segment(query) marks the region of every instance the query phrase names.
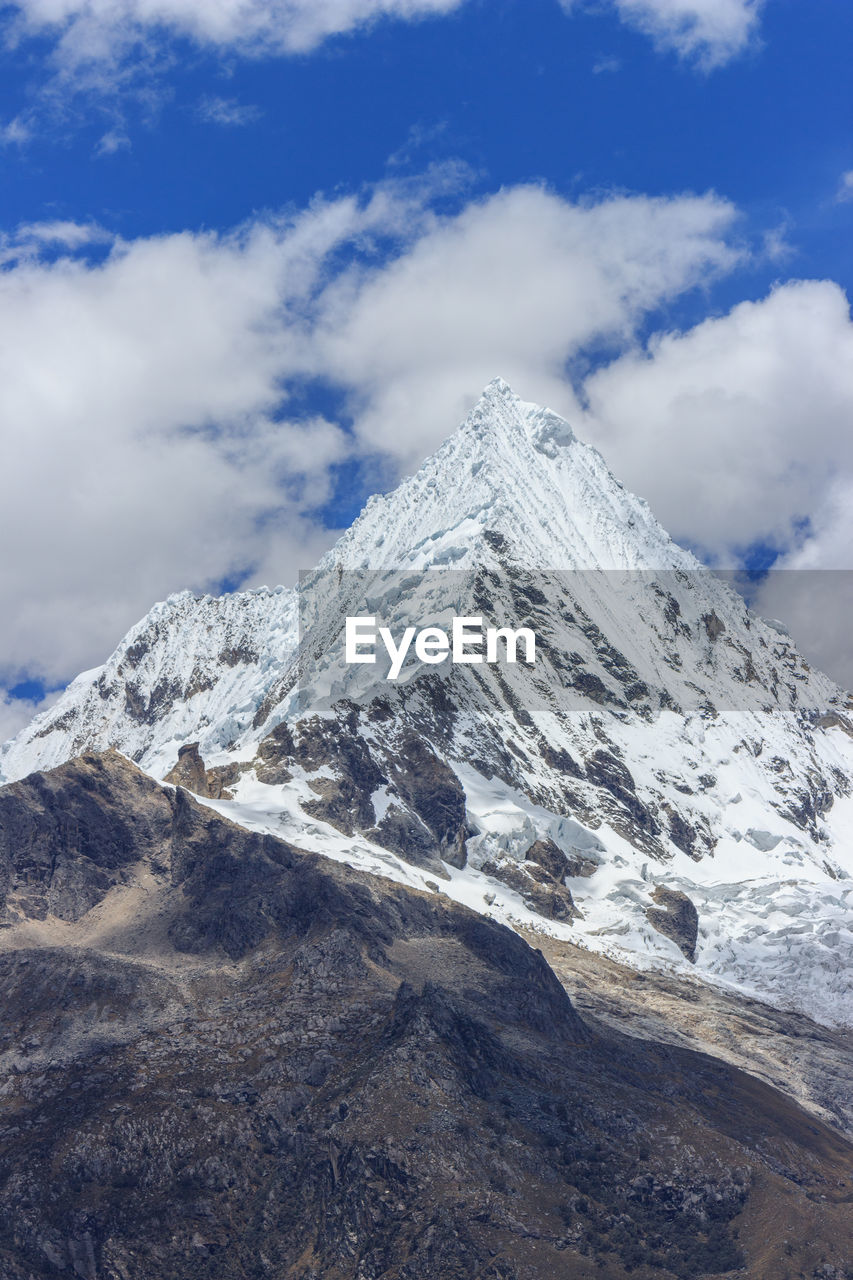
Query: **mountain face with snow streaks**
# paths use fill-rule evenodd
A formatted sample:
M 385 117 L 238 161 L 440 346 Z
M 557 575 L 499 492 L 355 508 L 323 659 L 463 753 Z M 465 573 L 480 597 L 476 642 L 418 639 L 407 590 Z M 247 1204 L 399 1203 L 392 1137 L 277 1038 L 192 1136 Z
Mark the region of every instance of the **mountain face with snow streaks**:
M 600 455 L 550 411 L 524 403 L 497 380 L 457 433 L 391 495 L 376 497 L 298 589 L 170 598 L 133 629 L 102 669 L 77 678 L 56 705 L 2 750 L 0 772 L 10 781 L 88 750 L 115 747 L 155 777 L 188 786 L 239 824 L 414 886 L 436 889 L 503 922 L 547 931 L 639 965 L 689 972 L 831 1021 L 853 1023 L 851 904 L 853 900 L 853 728 L 850 697 L 805 662 L 784 630 L 751 614 L 740 596 L 670 539 L 643 502 L 616 482 Z M 470 614 L 536 631 L 537 664 L 405 666 L 398 681 L 388 681 L 379 667 L 349 666 L 340 659 L 344 619 L 367 608 L 395 634 Z
M 207 752 L 221 750 L 237 739 L 251 720 L 266 690 L 295 652 L 298 638 L 296 597 L 292 590 L 281 588 L 198 598 L 187 590 L 157 604 L 126 636 L 103 666 L 78 676 L 52 708 L 39 717 L 1 752 L 0 775 L 5 780 L 19 779 L 35 769 L 53 767 L 87 750 L 115 748 L 162 776 L 174 761 L 180 745 L 197 736 Z

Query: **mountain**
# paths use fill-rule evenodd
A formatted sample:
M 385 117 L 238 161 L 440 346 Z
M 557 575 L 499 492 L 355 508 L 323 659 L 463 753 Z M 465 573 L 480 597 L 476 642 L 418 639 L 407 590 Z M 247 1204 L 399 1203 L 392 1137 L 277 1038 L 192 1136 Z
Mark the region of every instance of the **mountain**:
M 238 825 L 465 904 L 499 921 L 577 943 L 638 967 L 693 975 L 836 1025 L 852 1023 L 850 901 L 853 884 L 853 726 L 850 697 L 802 659 L 784 628 L 750 614 L 741 597 L 670 539 L 643 502 L 616 482 L 601 457 L 551 411 L 521 402 L 504 382 L 494 382 L 459 431 L 391 495 L 371 499 L 361 516 L 298 589 L 197 598 L 185 593 L 157 606 L 122 642 L 103 668 L 79 677 L 54 707 L 3 749 L 0 768 L 9 782 L 94 749 L 117 748 L 157 779 L 183 785 Z M 368 613 L 394 633 L 470 615 L 536 632 L 537 663 L 427 666 L 409 661 L 394 682 L 382 666 L 346 665 L 341 654 L 344 619 Z
M 179 788 L 161 786 L 115 751 L 88 754 L 0 789 L 0 983 L 4 1000 L 0 1028 L 0 1272 L 5 1280 L 229 1280 L 286 1276 L 293 1280 L 571 1280 L 707 1280 L 709 1276 L 851 1280 L 850 1142 L 765 1083 L 709 1056 L 626 1034 L 579 1014 L 542 955 L 508 928 L 435 893 L 394 884 L 229 822 Z
M 298 612 L 295 591 L 283 588 L 198 598 L 186 590 L 158 604 L 126 636 L 104 665 L 77 677 L 50 710 L 38 716 L 18 737 L 0 749 L 0 779 L 15 780 L 39 768 L 49 768 L 87 750 L 114 747 L 153 770 L 165 772 L 174 761 L 179 744 L 200 737 L 205 751 L 224 748 L 244 731 L 268 688 L 280 676 L 280 664 L 294 653 L 298 636 Z
M 519 561 L 541 568 L 696 566 L 694 561 L 671 542 L 642 501 L 627 493 L 611 476 L 598 453 L 575 438 L 568 425 L 548 411 L 522 405 L 503 381 L 493 382 L 467 421 L 420 470 L 389 497 L 375 496 L 322 564 L 348 570 L 469 565 L 483 554 L 482 534 L 490 529 L 512 541 Z M 0 750 L 0 777 L 7 782 L 71 758 L 81 750 L 113 746 L 154 772 L 174 763 L 177 743 L 199 738 L 204 755 L 224 748 L 248 728 L 269 690 L 294 659 L 298 637 L 297 592 L 280 588 L 200 598 L 184 591 L 159 604 L 129 632 L 103 667 L 79 675 L 58 702 Z M 528 479 L 520 489 L 519 472 Z

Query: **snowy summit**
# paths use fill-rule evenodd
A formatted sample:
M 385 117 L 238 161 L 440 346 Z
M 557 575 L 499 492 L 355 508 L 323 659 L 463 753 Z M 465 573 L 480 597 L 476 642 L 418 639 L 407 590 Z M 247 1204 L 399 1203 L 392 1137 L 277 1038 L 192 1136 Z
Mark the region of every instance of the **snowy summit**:
M 621 487 L 599 454 L 552 411 L 521 401 L 504 381 L 495 380 L 460 429 L 393 493 L 371 499 L 358 519 L 296 591 L 283 588 L 198 598 L 186 592 L 155 606 L 100 668 L 78 677 L 58 702 L 1 751 L 5 781 L 54 766 L 90 749 L 117 748 L 156 778 L 184 785 L 237 823 L 413 886 L 440 891 L 508 924 L 536 928 L 641 966 L 686 971 L 831 1022 L 853 1023 L 849 902 L 853 886 L 853 725 L 848 695 L 806 664 L 786 633 L 750 613 L 741 598 L 670 539 L 644 502 Z M 370 616 L 394 636 L 449 627 L 453 616 L 473 616 L 499 627 L 527 628 L 536 636 L 536 663 L 402 665 L 394 682 L 376 679 L 379 669 L 340 661 L 347 618 Z

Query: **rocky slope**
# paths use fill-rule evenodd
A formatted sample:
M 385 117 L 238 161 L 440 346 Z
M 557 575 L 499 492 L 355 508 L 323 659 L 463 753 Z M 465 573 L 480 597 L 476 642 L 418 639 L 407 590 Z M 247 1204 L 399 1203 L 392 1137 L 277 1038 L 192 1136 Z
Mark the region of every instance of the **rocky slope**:
M 767 1004 L 703 982 L 694 975 L 675 975 L 648 970 L 640 972 L 578 945 L 525 930 L 524 935 L 533 946 L 540 948 L 581 1014 L 637 1038 L 654 1040 L 696 1050 L 737 1066 L 778 1089 L 849 1138 L 853 1138 L 853 1033 L 848 1029 L 821 1026 L 802 1014 L 783 1012 Z
M 156 777 L 180 782 L 247 829 L 296 838 L 302 847 L 420 888 L 439 882 L 447 895 L 516 927 L 535 927 L 642 966 L 689 972 L 832 1022 L 853 1023 L 851 896 L 853 889 L 853 724 L 849 697 L 804 661 L 783 629 L 749 614 L 741 598 L 673 543 L 642 501 L 624 490 L 594 451 L 552 412 L 519 401 L 505 384 L 496 381 L 458 433 L 392 494 L 372 502 L 298 591 L 170 600 L 137 626 L 101 671 L 79 678 L 55 707 L 4 749 L 0 767 L 10 780 L 93 747 L 117 746 Z M 408 663 L 395 683 L 381 667 L 345 666 L 341 653 L 343 619 L 368 610 L 394 632 L 464 614 L 536 630 L 537 665 L 454 666 Z
M 103 666 L 78 676 L 52 708 L 35 719 L 15 740 L 0 749 L 0 777 L 5 782 L 66 761 L 85 750 L 114 747 L 162 775 L 174 763 L 181 744 L 199 738 L 206 753 L 230 746 L 246 728 L 268 690 L 294 655 L 298 637 L 298 611 L 295 593 L 288 588 L 199 597 L 186 590 L 157 605 L 130 631 Z
M 0 893 L 6 914 L 0 937 L 3 1084 L 0 1101 L 0 1274 L 13 1280 L 66 1276 L 105 1280 L 287 1276 L 297 1280 L 573 1279 L 694 1280 L 714 1276 L 848 1280 L 853 1247 L 850 1144 L 773 1089 L 705 1055 L 628 1037 L 580 1017 L 542 957 L 513 932 L 433 892 L 417 891 L 336 864 L 223 820 L 179 790 L 161 787 L 113 752 L 90 756 L 0 789 Z

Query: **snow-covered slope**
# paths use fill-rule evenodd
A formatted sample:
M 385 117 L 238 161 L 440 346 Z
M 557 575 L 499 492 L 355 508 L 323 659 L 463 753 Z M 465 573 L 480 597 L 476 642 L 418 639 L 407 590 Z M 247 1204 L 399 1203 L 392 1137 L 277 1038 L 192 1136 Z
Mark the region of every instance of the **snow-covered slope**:
M 280 588 L 210 597 L 183 592 L 155 605 L 146 617 L 134 626 L 102 667 L 80 674 L 55 704 L 0 750 L 0 781 L 11 781 L 66 761 L 86 749 L 105 749 L 112 745 L 160 778 L 175 762 L 180 744 L 197 739 L 206 753 L 228 747 L 250 724 L 265 694 L 294 655 L 298 638 L 298 608 L 295 590 Z
M 503 380 L 493 381 L 463 426 L 391 495 L 371 497 L 360 517 L 317 567 L 320 574 L 331 569 L 463 567 L 489 560 L 492 552 L 481 536 L 488 529 L 507 538 L 513 560 L 530 569 L 699 567 L 694 558 L 673 543 L 642 500 L 627 492 L 613 477 L 598 452 L 576 438 L 567 423 L 548 410 L 521 402 Z M 186 591 L 157 604 L 124 638 L 103 667 L 81 674 L 55 704 L 0 750 L 0 780 L 9 781 L 68 759 L 85 747 L 114 746 L 159 777 L 172 767 L 179 743 L 199 738 L 203 754 L 218 751 L 251 727 L 257 708 L 270 704 L 270 693 L 291 669 L 299 633 L 296 592 L 281 588 L 198 598 Z
M 413 475 L 388 496 L 372 496 L 360 517 L 322 561 L 320 569 L 334 563 L 352 571 L 369 567 L 425 568 L 429 566 L 463 567 L 483 561 L 482 533 L 488 529 L 504 535 L 510 542 L 510 557 L 523 568 L 556 569 L 609 568 L 628 569 L 699 568 L 694 558 L 673 543 L 644 500 L 626 491 L 611 473 L 599 452 L 578 439 L 565 421 L 549 410 L 520 400 L 502 379 L 492 381 L 462 427 Z
M 853 878 L 853 727 L 849 697 L 805 663 L 784 631 L 749 614 L 741 598 L 672 542 L 642 500 L 623 490 L 598 454 L 551 412 L 518 400 L 506 384 L 496 380 L 460 430 L 391 495 L 375 498 L 298 591 L 258 592 L 198 600 L 183 594 L 159 606 L 132 631 L 103 669 L 78 678 L 57 705 L 2 751 L 0 767 L 8 779 L 58 763 L 86 747 L 116 746 L 160 778 L 175 765 L 179 746 L 199 741 L 203 761 L 188 755 L 172 778 L 221 799 L 209 801 L 242 824 L 282 834 L 302 846 L 423 887 L 431 884 L 484 912 L 551 931 L 644 964 L 686 969 L 824 1018 L 853 1023 Z M 539 646 L 536 666 L 406 666 L 398 683 L 388 683 L 381 667 L 345 666 L 339 650 L 343 618 L 369 609 L 395 632 L 471 613 L 535 629 Z M 217 766 L 216 784 L 206 782 L 205 766 Z

